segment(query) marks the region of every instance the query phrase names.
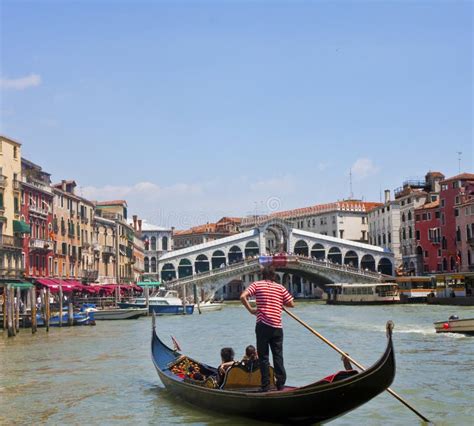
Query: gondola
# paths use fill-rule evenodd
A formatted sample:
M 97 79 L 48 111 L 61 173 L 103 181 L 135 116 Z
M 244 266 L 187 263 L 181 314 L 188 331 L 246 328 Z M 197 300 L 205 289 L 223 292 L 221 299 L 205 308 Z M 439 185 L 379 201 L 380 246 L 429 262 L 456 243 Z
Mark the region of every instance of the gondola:
M 252 379 L 255 375 L 259 376 L 259 371 L 249 372 L 248 366 L 237 365 L 229 369 L 220 388 L 216 388 L 216 368 L 197 362 L 166 346 L 155 333 L 155 318 L 153 318 L 152 340 L 151 345 L 153 362 L 161 380 L 168 390 L 185 401 L 201 408 L 215 411 L 224 414 L 241 416 L 276 423 L 302 423 L 307 424 L 323 422 L 340 416 L 364 404 L 387 389 L 394 380 L 395 372 L 395 360 L 392 339 L 392 322 L 387 323 L 387 346 L 384 354 L 374 365 L 362 372 L 353 370 L 340 372 L 326 378 L 301 387 L 287 387 L 279 391 L 259 392 L 259 382 Z M 232 380 L 227 376 L 233 375 Z

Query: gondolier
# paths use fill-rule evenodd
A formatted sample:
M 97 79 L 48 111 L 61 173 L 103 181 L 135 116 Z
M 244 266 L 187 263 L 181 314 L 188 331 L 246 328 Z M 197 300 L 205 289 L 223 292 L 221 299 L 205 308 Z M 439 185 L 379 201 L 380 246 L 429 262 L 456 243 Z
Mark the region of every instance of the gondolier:
M 269 348 L 272 352 L 277 389 L 282 390 L 286 381 L 286 375 L 283 358 L 283 333 L 281 315 L 284 306 L 290 307 L 294 307 L 293 297 L 289 293 L 282 285 L 275 282 L 275 275 L 272 267 L 265 267 L 262 272 L 262 280 L 254 282 L 241 294 L 240 299 L 242 303 L 250 313 L 257 316 L 256 330 L 257 348 L 260 363 L 262 391 L 268 391 L 270 387 L 269 354 Z M 257 307 L 255 308 L 251 307 L 247 297 L 255 296 Z

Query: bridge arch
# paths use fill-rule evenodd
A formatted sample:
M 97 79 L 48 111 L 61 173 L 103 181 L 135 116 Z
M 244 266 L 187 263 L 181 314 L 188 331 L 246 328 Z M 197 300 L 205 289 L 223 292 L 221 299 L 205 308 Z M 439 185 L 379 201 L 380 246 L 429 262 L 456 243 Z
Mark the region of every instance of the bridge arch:
M 357 254 L 354 250 L 350 250 L 348 251 L 347 251 L 344 257 L 344 264 L 347 265 L 357 268 L 358 268 L 359 264 L 359 258 Z
M 168 281 L 176 279 L 176 271 L 175 266 L 171 263 L 168 263 L 164 264 L 162 269 L 161 272 L 161 279 L 164 283 L 164 281 Z
M 361 269 L 365 269 L 376 272 L 376 263 L 374 257 L 370 254 L 365 254 L 361 259 Z
M 262 254 L 266 251 L 283 251 L 287 252 L 290 248 L 290 237 L 292 229 L 291 225 L 283 219 L 276 218 L 272 218 L 264 223 L 259 227 L 260 239 L 259 237 L 260 253 Z M 267 247 L 267 238 L 270 232 L 275 237 L 276 247 Z
M 311 251 L 311 257 L 322 260 L 325 259 L 326 255 L 326 251 L 323 245 L 319 243 L 316 243 L 312 246 Z
M 244 251 L 245 258 L 250 257 L 256 256 L 258 255 L 260 250 L 259 249 L 258 243 L 254 241 L 250 241 L 246 243 Z
M 198 273 L 205 272 L 209 271 L 210 267 L 209 261 L 207 256 L 203 254 L 199 254 L 196 258 L 194 265 L 195 272 Z
M 392 275 L 393 271 L 393 265 L 389 258 L 383 257 L 379 260 L 377 268 L 378 272 L 379 272 L 386 275 Z
M 328 252 L 328 257 L 327 255 L 328 260 L 332 262 L 333 263 L 342 264 L 342 254 L 341 250 L 337 247 L 331 247 Z
M 227 259 L 225 253 L 221 250 L 217 250 L 212 253 L 211 262 L 212 269 L 216 269 L 221 267 L 221 265 L 226 265 L 227 263 Z
M 308 257 L 309 255 L 309 248 L 307 242 L 303 240 L 298 240 L 295 244 L 294 248 L 294 252 L 295 254 L 304 256 Z
M 243 260 L 243 255 L 242 250 L 239 246 L 235 245 L 229 249 L 228 256 L 228 263 L 230 264 L 238 262 L 242 260 Z
M 189 259 L 185 258 L 180 260 L 178 267 L 178 278 L 182 278 L 193 275 L 193 270 L 192 263 Z

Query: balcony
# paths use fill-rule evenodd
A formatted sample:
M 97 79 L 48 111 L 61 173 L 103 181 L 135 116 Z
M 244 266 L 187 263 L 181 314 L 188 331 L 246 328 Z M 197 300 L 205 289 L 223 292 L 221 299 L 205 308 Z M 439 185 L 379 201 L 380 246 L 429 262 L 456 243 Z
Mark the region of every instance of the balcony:
M 17 237 L 6 235 L 0 235 L 0 247 L 5 248 L 14 248 L 21 249 L 22 247 L 22 239 Z
M 50 240 L 39 239 L 35 238 L 31 238 L 29 242 L 29 245 L 30 249 L 43 250 L 52 250 L 53 244 L 54 243 Z
M 41 216 L 47 217 L 47 216 L 49 213 L 49 209 L 45 209 L 38 206 L 36 206 L 32 204 L 30 204 L 29 209 L 30 212 L 37 214 Z
M 0 188 L 6 188 L 7 184 L 7 177 L 3 175 L 0 175 Z
M 82 270 L 82 278 L 88 281 L 96 281 L 98 278 L 98 270 Z
M 93 243 L 92 246 L 94 252 L 99 252 L 100 250 L 100 245 L 97 243 Z
M 102 248 L 102 253 L 108 255 L 115 255 L 115 248 L 111 246 L 105 245 L 103 245 Z
M 91 246 L 92 245 L 88 242 L 83 242 L 82 244 L 82 248 L 86 250 L 90 248 Z
M 87 217 L 81 216 L 80 221 L 81 219 L 81 223 L 86 224 L 88 224 L 89 221 Z
M 19 180 L 15 179 L 12 182 L 12 186 L 14 191 L 20 191 L 21 189 L 21 182 Z

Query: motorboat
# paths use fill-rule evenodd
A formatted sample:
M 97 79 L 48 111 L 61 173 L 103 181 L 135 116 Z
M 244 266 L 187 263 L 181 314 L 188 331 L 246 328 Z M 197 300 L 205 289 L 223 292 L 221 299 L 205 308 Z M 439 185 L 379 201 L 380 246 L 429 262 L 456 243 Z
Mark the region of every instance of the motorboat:
M 192 314 L 194 310 L 194 304 L 188 304 L 184 305 L 182 300 L 178 296 L 178 291 L 161 289 L 155 294 L 148 297 L 148 308 L 150 313 L 154 313 L 158 315 L 188 314 Z M 139 297 L 127 302 L 121 302 L 117 304 L 121 308 L 147 308 L 147 297 Z
M 463 319 L 459 319 L 456 315 L 452 315 L 447 321 L 442 321 L 434 322 L 436 333 L 459 333 L 469 335 L 474 335 L 474 318 Z

